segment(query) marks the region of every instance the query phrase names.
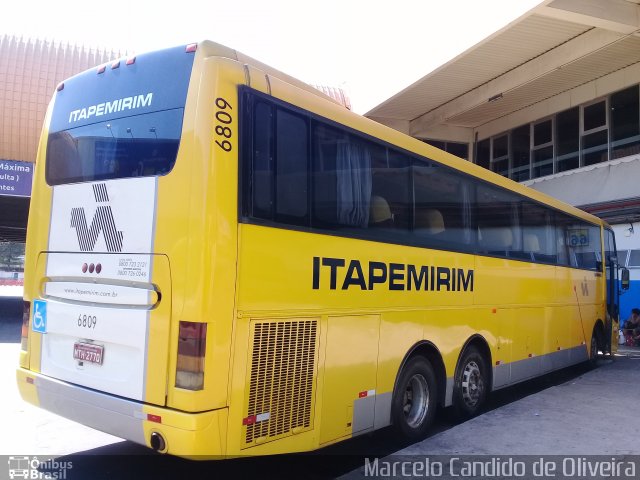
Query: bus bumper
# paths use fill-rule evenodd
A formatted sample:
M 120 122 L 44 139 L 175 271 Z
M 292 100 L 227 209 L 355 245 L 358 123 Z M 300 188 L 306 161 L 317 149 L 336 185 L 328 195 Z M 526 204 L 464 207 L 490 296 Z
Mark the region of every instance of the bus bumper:
M 187 413 L 125 399 L 54 379 L 19 367 L 16 374 L 19 391 L 25 401 L 61 416 L 106 433 L 150 447 L 152 434 L 160 435 L 164 441 L 164 448 L 158 451 L 193 459 L 225 458 L 226 444 L 227 408 L 200 413 Z

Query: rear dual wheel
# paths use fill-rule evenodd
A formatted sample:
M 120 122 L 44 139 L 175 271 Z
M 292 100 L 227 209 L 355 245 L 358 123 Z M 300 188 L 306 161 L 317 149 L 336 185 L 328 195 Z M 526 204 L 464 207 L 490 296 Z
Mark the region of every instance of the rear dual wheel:
M 398 380 L 397 387 L 392 400 L 392 423 L 397 432 L 403 437 L 414 440 L 424 437 L 434 419 L 437 406 L 438 392 L 436 378 L 431 363 L 425 358 L 418 355 L 409 360 L 403 369 Z

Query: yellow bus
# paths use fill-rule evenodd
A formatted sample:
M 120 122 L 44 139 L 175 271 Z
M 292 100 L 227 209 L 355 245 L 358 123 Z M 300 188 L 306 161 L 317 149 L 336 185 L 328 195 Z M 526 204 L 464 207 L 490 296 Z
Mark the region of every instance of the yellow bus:
M 25 308 L 17 382 L 24 400 L 67 418 L 165 453 L 194 458 L 227 457 L 309 451 L 390 425 L 409 438 L 423 437 L 439 408 L 452 407 L 463 416 L 477 415 L 491 391 L 576 363 L 595 359 L 597 352 L 609 350 L 618 315 L 618 274 L 612 229 L 597 218 L 358 115 L 305 84 L 230 49 L 209 41 L 117 60 L 60 83 L 48 110 L 39 148 L 29 220 L 25 272 Z

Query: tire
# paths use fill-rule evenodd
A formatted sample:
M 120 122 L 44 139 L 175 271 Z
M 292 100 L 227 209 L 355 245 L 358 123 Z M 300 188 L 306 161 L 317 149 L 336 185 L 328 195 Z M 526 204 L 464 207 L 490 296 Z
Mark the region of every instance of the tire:
M 456 373 L 454 381 L 453 400 L 453 407 L 456 414 L 459 418 L 466 419 L 471 418 L 479 414 L 484 406 L 490 386 L 486 360 L 476 347 L 471 346 L 466 348 L 460 360 Z
M 587 362 L 590 368 L 596 368 L 598 359 L 598 350 L 602 348 L 603 341 L 601 329 L 596 326 L 593 331 L 591 337 L 589 353 L 589 357 Z
M 392 401 L 391 412 L 393 426 L 397 433 L 404 438 L 412 440 L 423 438 L 426 434 L 435 416 L 437 406 L 438 392 L 436 378 L 432 365 L 425 357 L 417 356 L 410 359 L 401 372 Z

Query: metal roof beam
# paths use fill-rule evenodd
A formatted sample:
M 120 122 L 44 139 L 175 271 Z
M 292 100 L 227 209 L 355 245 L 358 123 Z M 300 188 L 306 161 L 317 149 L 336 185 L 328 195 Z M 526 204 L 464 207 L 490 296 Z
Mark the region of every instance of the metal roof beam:
M 419 137 L 427 135 L 428 130 L 438 124 L 448 124 L 449 119 L 475 108 L 491 100 L 500 101 L 501 97 L 511 91 L 580 59 L 625 37 L 626 35 L 611 31 L 594 28 L 529 61 L 433 110 L 418 117 L 410 122 L 410 135 Z M 487 118 L 482 124 L 493 119 Z
M 640 6 L 625 0 L 555 0 L 536 9 L 536 13 L 548 17 L 591 26 L 625 34 L 633 33 L 640 28 Z

